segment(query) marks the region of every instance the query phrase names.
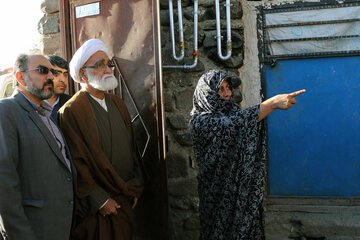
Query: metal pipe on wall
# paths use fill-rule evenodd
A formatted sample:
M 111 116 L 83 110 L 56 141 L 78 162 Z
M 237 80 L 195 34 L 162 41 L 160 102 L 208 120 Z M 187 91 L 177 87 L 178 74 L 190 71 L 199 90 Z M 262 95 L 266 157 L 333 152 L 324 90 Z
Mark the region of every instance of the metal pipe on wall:
M 232 53 L 232 49 L 231 32 L 231 26 L 230 7 L 230 0 L 226 0 L 226 5 L 225 3 L 226 9 L 226 18 L 227 38 L 227 52 L 226 56 L 223 56 L 221 49 L 221 42 L 222 38 L 221 34 L 221 30 L 220 13 L 219 0 L 215 0 L 216 14 L 217 37 L 217 39 L 218 55 L 221 60 L 226 60 L 230 58 Z
M 181 46 L 181 53 L 179 57 L 176 54 L 175 40 L 174 31 L 174 26 L 173 7 L 172 0 L 169 0 L 169 11 L 170 23 L 170 27 L 172 46 L 172 50 L 173 58 L 178 61 L 183 60 L 184 56 L 184 43 L 183 30 L 182 17 L 182 13 L 181 0 L 178 0 L 177 2 L 178 12 L 179 32 L 179 39 Z
M 165 68 L 179 68 L 186 69 L 193 68 L 197 65 L 198 57 L 198 38 L 197 40 L 198 32 L 198 0 L 194 0 L 194 51 L 192 54 L 194 58 L 194 61 L 192 65 L 181 65 L 175 66 L 177 65 L 171 66 L 172 65 L 164 66 L 162 67 Z M 169 0 L 169 11 L 170 9 L 170 1 L 171 3 L 171 10 L 172 8 L 172 0 Z M 173 43 L 173 54 L 175 50 L 175 48 L 174 41 L 172 41 Z M 172 40 L 173 38 L 173 27 L 171 27 L 172 35 Z M 172 21 L 173 22 L 174 21 L 170 20 L 170 25 Z M 179 2 L 181 0 L 178 0 L 178 4 Z M 179 25 L 180 27 L 180 23 L 179 21 Z

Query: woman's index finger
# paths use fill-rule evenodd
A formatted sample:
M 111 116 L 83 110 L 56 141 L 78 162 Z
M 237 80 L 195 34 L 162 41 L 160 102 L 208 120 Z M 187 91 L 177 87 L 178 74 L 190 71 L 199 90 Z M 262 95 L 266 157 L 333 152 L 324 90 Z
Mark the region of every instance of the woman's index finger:
M 306 90 L 304 89 L 297 91 L 289 94 L 288 96 L 293 98 L 297 96 L 306 92 Z

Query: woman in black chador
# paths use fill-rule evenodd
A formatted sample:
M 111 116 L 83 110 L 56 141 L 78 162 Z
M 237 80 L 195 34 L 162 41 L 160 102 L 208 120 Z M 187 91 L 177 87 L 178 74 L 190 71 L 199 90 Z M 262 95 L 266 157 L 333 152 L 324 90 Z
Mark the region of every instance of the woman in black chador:
M 191 114 L 190 128 L 194 144 L 195 157 L 199 166 L 198 179 L 198 187 L 200 202 L 200 216 L 201 228 L 200 240 L 256 240 L 265 239 L 264 231 L 263 202 L 265 183 L 265 156 L 266 152 L 264 127 L 261 121 L 275 109 L 288 109 L 296 102 L 295 97 L 306 91 L 302 90 L 289 94 L 281 94 L 271 98 L 258 105 L 243 110 L 231 100 L 232 91 L 231 84 L 231 76 L 224 72 L 217 70 L 210 70 L 202 75 L 199 80 L 193 96 L 193 107 Z

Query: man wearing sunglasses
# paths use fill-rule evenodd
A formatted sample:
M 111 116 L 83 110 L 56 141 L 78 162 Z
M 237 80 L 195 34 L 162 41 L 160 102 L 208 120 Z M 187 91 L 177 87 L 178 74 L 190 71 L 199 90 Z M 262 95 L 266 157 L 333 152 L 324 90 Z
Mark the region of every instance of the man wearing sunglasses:
M 106 92 L 114 89 L 118 86 L 118 81 L 113 74 L 113 67 L 109 52 L 104 43 L 97 39 L 92 39 L 85 42 L 75 53 L 70 63 L 70 73 L 73 79 L 82 86 L 82 90 L 76 93 L 58 112 L 58 122 L 69 144 L 73 159 L 78 171 L 77 199 L 79 203 L 76 207 L 76 224 L 71 234 L 71 240 L 112 240 L 116 239 L 127 240 L 132 239 L 133 227 L 133 212 L 142 191 L 142 180 L 140 157 L 136 148 L 132 124 L 129 113 L 123 100 L 115 95 Z
M 55 55 L 50 55 L 52 56 L 47 56 L 48 59 L 52 65 L 54 70 L 53 73 L 54 77 L 53 81 L 54 85 L 54 94 L 51 98 L 47 99 L 48 102 L 53 108 L 51 115 L 52 119 L 56 122 L 57 122 L 57 113 L 60 108 L 71 98 L 69 95 L 65 94 L 66 88 L 67 90 L 68 78 L 68 65 L 67 61 L 60 57 Z
M 5 239 L 48 240 L 65 240 L 69 238 L 72 222 L 74 203 L 74 179 L 76 179 L 76 169 L 72 164 L 67 145 L 59 129 L 50 117 L 52 107 L 43 100 L 50 98 L 53 94 L 53 70 L 49 61 L 42 55 L 24 55 L 18 57 L 14 66 L 14 73 L 16 81 L 16 89 L 11 97 L 0 100 L 0 235 Z

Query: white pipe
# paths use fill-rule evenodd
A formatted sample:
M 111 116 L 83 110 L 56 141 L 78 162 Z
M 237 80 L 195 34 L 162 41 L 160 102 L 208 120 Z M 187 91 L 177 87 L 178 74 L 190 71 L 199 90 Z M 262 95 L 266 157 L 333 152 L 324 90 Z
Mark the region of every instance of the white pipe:
M 221 46 L 221 42 L 222 38 L 221 34 L 221 30 L 220 13 L 219 0 L 215 0 L 216 14 L 217 35 L 217 39 L 218 55 L 220 59 L 225 60 L 229 59 L 231 57 L 232 51 L 231 31 L 231 26 L 230 7 L 230 0 L 226 0 L 226 5 L 225 3 L 226 9 L 226 19 L 227 27 L 226 25 L 227 31 L 227 55 L 225 56 L 222 55 Z
M 173 11 L 173 7 L 172 0 L 169 0 L 169 6 L 170 26 L 171 35 L 172 47 L 172 51 L 173 57 L 176 61 L 180 61 L 183 60 L 184 56 L 184 43 L 183 30 L 182 17 L 182 13 L 181 0 L 179 0 L 177 1 L 178 11 L 179 31 L 179 39 L 181 46 L 181 53 L 179 57 L 176 54 L 175 40 L 174 33 L 174 24 Z
M 163 66 L 163 68 L 179 68 L 186 69 L 193 68 L 197 65 L 198 57 L 198 38 L 197 40 L 198 32 L 198 0 L 194 0 L 194 50 L 193 54 L 194 58 L 194 61 L 192 65 L 185 65 L 173 66 L 169 65 L 167 66 Z M 172 0 L 169 0 L 169 4 L 170 2 Z M 169 7 L 170 9 L 170 4 Z

